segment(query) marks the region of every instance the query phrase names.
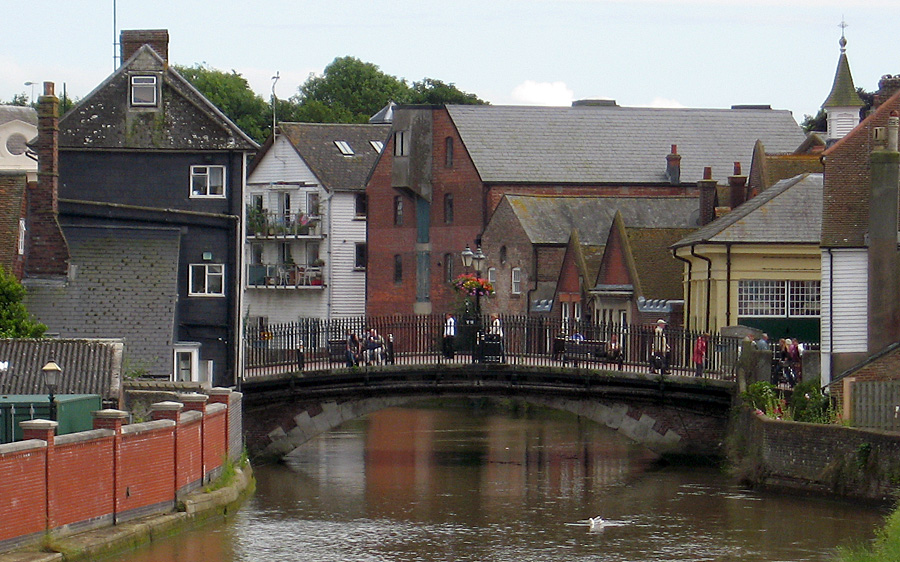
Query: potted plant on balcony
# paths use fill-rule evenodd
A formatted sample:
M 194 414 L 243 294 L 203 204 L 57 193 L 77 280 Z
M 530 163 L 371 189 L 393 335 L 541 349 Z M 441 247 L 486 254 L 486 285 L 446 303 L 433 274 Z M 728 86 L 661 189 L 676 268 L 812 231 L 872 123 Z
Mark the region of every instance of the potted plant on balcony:
M 318 267 L 320 268 L 324 266 L 325 265 L 325 261 L 321 258 L 317 258 L 317 259 L 313 261 L 311 265 L 314 267 Z
M 252 232 L 256 236 L 261 236 L 266 232 L 267 222 L 265 212 L 260 208 L 248 206 L 247 209 L 247 217 L 248 232 Z

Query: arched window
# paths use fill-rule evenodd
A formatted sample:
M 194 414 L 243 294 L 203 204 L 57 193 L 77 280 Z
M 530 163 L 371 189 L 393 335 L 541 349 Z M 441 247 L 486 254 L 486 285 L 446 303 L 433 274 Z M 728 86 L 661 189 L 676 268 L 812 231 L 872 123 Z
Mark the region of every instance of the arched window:
M 452 137 L 445 137 L 445 167 L 449 168 L 453 168 L 453 156 L 454 142 Z

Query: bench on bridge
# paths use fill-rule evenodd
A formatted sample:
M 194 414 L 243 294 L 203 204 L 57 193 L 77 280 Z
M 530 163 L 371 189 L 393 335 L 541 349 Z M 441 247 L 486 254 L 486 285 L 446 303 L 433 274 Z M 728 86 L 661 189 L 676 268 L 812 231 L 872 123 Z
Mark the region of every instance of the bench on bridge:
M 612 350 L 608 348 L 608 342 L 604 340 L 586 340 L 564 339 L 553 347 L 558 349 L 561 348 L 561 359 L 565 362 L 571 361 L 577 367 L 580 362 L 592 362 L 617 363 L 620 369 L 622 368 L 624 357 L 621 349 L 617 350 Z
M 327 347 L 328 361 L 331 363 L 342 363 L 346 364 L 347 360 L 347 343 L 345 339 L 333 339 L 327 341 Z

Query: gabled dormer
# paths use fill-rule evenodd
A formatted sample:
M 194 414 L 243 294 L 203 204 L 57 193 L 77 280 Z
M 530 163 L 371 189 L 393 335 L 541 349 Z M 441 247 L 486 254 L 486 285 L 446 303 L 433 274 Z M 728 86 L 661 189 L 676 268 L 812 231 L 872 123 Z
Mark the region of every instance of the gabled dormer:
M 860 121 L 860 109 L 866 105 L 857 93 L 852 77 L 846 53 L 847 42 L 843 34 L 839 42 L 841 52 L 831 92 L 821 107 L 827 111 L 827 136 L 829 140 L 841 138 L 851 131 Z

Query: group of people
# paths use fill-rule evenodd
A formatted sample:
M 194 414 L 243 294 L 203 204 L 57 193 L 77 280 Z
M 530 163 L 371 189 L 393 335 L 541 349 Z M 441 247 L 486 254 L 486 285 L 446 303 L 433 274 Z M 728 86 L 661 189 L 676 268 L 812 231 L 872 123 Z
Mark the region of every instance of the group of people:
M 446 313 L 445 318 L 442 336 L 442 353 L 445 358 L 452 359 L 455 357 L 455 340 L 457 333 L 457 326 L 455 316 L 451 313 Z M 501 320 L 497 314 L 491 314 L 489 323 L 486 329 L 485 334 L 495 341 L 499 342 L 500 346 L 501 362 L 503 359 L 503 329 Z
M 346 331 L 346 363 L 347 367 L 354 367 L 363 364 L 369 365 L 377 363 L 383 363 L 387 362 L 389 355 L 384 338 L 379 334 L 375 328 L 370 328 L 361 340 L 356 333 L 349 329 Z
M 803 344 L 796 338 L 780 338 L 773 350 L 769 342 L 768 334 L 763 333 L 755 342 L 756 349 L 773 351 L 772 364 L 772 384 L 784 382 L 793 387 L 802 380 L 802 356 L 804 351 Z

